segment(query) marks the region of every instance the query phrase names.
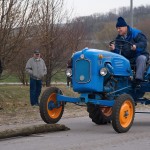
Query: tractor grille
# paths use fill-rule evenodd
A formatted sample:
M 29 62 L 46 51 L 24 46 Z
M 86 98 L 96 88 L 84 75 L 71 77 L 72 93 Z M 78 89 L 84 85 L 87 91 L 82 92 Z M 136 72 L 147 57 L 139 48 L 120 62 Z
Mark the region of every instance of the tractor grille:
M 78 83 L 86 83 L 90 81 L 91 77 L 91 72 L 90 74 L 91 70 L 90 65 L 90 61 L 85 59 L 80 59 L 76 61 L 75 64 L 75 81 Z

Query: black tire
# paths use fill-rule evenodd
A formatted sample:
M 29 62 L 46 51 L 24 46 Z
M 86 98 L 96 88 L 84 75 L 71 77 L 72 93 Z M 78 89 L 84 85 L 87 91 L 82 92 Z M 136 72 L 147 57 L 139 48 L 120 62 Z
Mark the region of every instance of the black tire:
M 62 94 L 61 90 L 55 87 L 51 87 L 47 89 L 46 89 L 44 93 L 42 94 L 40 102 L 40 113 L 41 117 L 43 120 L 45 122 L 49 124 L 53 124 L 58 122 L 61 118 L 63 114 L 64 110 L 64 103 L 61 103 L 60 107 L 56 108 L 53 108 L 51 111 L 48 107 L 49 102 L 54 102 L 52 103 L 57 104 L 56 95 L 57 93 Z
M 97 105 L 91 104 L 87 104 L 87 112 L 89 113 L 89 117 L 91 118 L 93 122 L 99 125 L 108 124 L 106 123 L 111 123 L 112 115 L 112 107 L 104 107 Z
M 134 101 L 130 95 L 126 94 L 123 94 L 119 96 L 115 101 L 113 108 L 112 121 L 112 125 L 115 131 L 119 133 L 124 133 L 128 131 L 131 127 L 133 123 L 135 114 L 135 105 Z

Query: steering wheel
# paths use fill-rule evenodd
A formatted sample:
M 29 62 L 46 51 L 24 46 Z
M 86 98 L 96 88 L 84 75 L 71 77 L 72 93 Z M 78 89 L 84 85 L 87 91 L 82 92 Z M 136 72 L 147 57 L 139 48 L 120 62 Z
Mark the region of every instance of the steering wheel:
M 128 46 L 132 47 L 134 45 L 130 42 L 125 40 L 118 39 L 116 39 L 112 41 L 109 43 L 109 45 L 114 44 L 115 44 L 115 47 L 118 47 L 121 51 L 123 48 L 123 47 L 128 45 Z

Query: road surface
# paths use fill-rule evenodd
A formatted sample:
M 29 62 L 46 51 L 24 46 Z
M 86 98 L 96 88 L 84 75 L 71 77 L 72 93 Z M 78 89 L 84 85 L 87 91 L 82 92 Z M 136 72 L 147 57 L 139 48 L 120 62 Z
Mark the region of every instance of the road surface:
M 82 117 L 65 119 L 61 119 L 59 123 L 64 124 L 72 130 L 50 133 L 34 135 L 26 137 L 19 137 L 1 140 L 0 143 L 0 150 L 80 150 L 128 150 L 134 150 L 132 149 L 139 150 L 150 150 L 150 114 L 136 114 L 135 117 L 134 123 L 129 132 L 123 134 L 119 134 L 114 131 L 111 125 L 112 124 L 107 125 L 103 125 L 99 126 L 92 123 L 91 119 L 86 116 L 87 117 Z

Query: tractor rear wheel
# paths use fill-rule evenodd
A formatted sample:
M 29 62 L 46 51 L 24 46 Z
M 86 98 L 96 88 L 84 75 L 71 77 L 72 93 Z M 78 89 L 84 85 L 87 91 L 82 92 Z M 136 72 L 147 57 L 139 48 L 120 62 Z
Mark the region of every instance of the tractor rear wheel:
M 57 102 L 56 95 L 57 93 L 62 94 L 61 90 L 55 87 L 51 87 L 49 88 L 42 94 L 40 102 L 40 113 L 41 117 L 43 120 L 45 122 L 49 124 L 57 123 L 61 118 L 63 114 L 64 110 L 64 103 Z
M 112 121 L 112 125 L 115 131 L 119 133 L 123 133 L 128 131 L 131 127 L 133 123 L 135 112 L 135 105 L 134 101 L 130 95 L 127 94 L 123 94 L 119 96 L 115 101 L 115 103 L 113 107 Z
M 87 112 L 89 113 L 89 117 L 91 118 L 93 122 L 99 125 L 110 123 L 112 118 L 112 107 L 108 107 L 104 106 L 103 107 L 98 105 L 91 104 L 87 104 Z

